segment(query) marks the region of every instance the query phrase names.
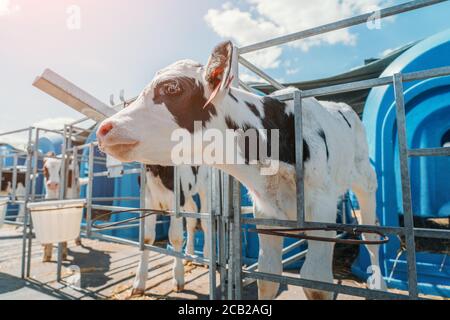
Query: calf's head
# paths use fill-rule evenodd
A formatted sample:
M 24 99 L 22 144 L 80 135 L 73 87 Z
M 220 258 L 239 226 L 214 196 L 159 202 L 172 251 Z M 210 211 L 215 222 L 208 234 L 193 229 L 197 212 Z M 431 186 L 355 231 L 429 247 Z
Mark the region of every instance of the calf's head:
M 48 192 L 56 193 L 59 189 L 60 179 L 61 159 L 57 159 L 55 153 L 48 153 L 44 159 L 43 170 L 44 174 L 45 185 Z
M 213 51 L 207 66 L 188 60 L 183 60 L 175 63 L 157 73 L 151 82 L 131 105 L 103 122 L 99 127 L 97 134 L 101 150 L 124 162 L 138 161 L 149 164 L 162 165 L 172 165 L 171 152 L 176 143 L 170 139 L 175 129 L 184 129 L 191 135 L 195 134 L 194 122 L 201 122 L 204 126 L 209 122 L 220 112 L 217 107 L 232 79 L 231 69 L 233 54 L 233 46 L 231 42 L 225 42 L 218 45 Z

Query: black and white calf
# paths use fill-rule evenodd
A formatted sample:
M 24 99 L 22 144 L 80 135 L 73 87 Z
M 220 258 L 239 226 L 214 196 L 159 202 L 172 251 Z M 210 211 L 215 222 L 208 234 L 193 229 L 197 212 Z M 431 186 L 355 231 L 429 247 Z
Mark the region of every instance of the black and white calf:
M 270 96 L 262 97 L 229 86 L 233 61 L 233 45 L 226 41 L 215 48 L 206 67 L 186 59 L 161 70 L 133 104 L 103 122 L 97 133 L 102 150 L 125 162 L 137 161 L 153 165 L 173 165 L 172 152 L 179 142 L 171 140 L 174 130 L 182 129 L 194 139 L 204 131 L 210 129 L 226 134 L 227 129 L 279 129 L 279 169 L 275 175 L 260 175 L 262 164 L 211 164 L 235 177 L 247 187 L 255 203 L 257 217 L 296 220 L 295 144 L 293 102 L 281 102 Z M 332 102 L 320 102 L 313 98 L 303 100 L 305 208 L 307 221 L 336 222 L 338 198 L 350 188 L 356 193 L 361 206 L 362 224 L 376 225 L 375 206 L 376 176 L 369 162 L 368 149 L 364 128 L 356 113 L 347 104 Z M 309 249 L 300 274 L 302 278 L 329 282 L 333 281 L 332 263 L 334 247 L 331 243 L 309 241 Z M 260 236 L 259 271 L 277 274 L 282 273 L 282 238 L 264 235 Z M 270 299 L 276 296 L 279 285 L 271 282 L 258 281 L 259 299 Z M 305 289 L 307 297 L 313 299 L 331 299 L 331 294 L 315 290 Z M 378 246 L 368 246 L 373 267 L 379 266 Z M 193 156 L 203 156 L 202 148 L 193 148 Z M 317 236 L 332 236 L 333 233 L 311 232 Z M 260 134 L 261 143 L 267 143 L 267 136 Z M 200 128 L 193 125 L 196 120 L 202 122 Z M 240 150 L 240 157 L 245 158 L 245 150 Z M 381 290 L 386 287 L 381 279 Z
M 178 169 L 180 180 L 180 210 L 186 212 L 207 212 L 207 192 L 208 170 L 205 166 L 196 167 L 182 166 Z M 160 210 L 173 210 L 174 200 L 174 168 L 155 165 L 147 165 L 146 181 L 145 208 Z M 133 286 L 133 290 L 132 295 L 140 295 L 144 294 L 148 271 L 149 251 L 144 249 L 141 256 Z M 183 247 L 183 218 L 177 218 L 172 216 L 170 221 L 169 236 L 169 240 L 175 251 L 181 252 Z M 175 258 L 173 268 L 173 283 L 175 291 L 180 291 L 184 289 L 184 267 L 182 259 Z M 194 246 L 195 231 L 197 224 L 197 219 L 186 218 L 187 235 L 186 253 L 189 255 L 195 255 Z M 145 218 L 145 243 L 151 245 L 154 243 L 156 235 L 156 216 L 150 216 Z M 201 218 L 201 225 L 205 235 L 205 239 L 208 239 L 210 230 L 208 228 L 208 224 Z M 205 241 L 203 252 L 205 258 L 209 257 L 209 248 L 208 241 Z M 199 194 L 201 204 L 201 208 L 198 208 L 193 199 L 194 194 Z

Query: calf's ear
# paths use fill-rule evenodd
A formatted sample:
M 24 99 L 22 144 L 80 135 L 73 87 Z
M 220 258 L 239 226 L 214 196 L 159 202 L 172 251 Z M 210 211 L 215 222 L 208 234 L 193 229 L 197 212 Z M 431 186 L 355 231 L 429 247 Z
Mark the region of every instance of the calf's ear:
M 207 65 L 205 69 L 205 73 L 204 77 L 209 87 L 213 92 L 222 90 L 229 86 L 233 78 L 233 75 L 231 71 L 233 63 L 233 52 L 234 48 L 231 41 L 227 41 L 221 43 L 214 48 Z

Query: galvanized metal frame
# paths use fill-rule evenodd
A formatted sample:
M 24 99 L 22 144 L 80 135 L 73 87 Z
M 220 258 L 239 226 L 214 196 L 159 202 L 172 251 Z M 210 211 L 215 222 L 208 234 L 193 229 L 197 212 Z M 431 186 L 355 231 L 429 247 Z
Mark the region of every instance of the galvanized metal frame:
M 331 227 L 338 228 L 344 231 L 350 231 L 355 227 L 346 224 L 328 223 L 320 223 L 306 220 L 304 210 L 304 196 L 302 130 L 302 99 L 310 97 L 318 97 L 334 93 L 340 93 L 372 88 L 385 85 L 394 85 L 399 147 L 403 202 L 405 221 L 405 227 L 358 226 L 359 230 L 372 231 L 378 231 L 391 234 L 404 235 L 406 239 L 408 270 L 408 295 L 399 294 L 359 288 L 303 279 L 267 274 L 255 271 L 257 264 L 243 270 L 240 260 L 232 261 L 232 270 L 241 270 L 240 276 L 233 279 L 235 290 L 242 284 L 241 278 L 247 283 L 254 279 L 264 280 L 300 286 L 338 293 L 342 293 L 376 299 L 415 299 L 419 298 L 417 283 L 417 275 L 415 253 L 415 236 L 450 239 L 450 230 L 423 229 L 414 227 L 411 200 L 411 189 L 408 162 L 408 157 L 445 156 L 450 156 L 450 148 L 422 149 L 409 150 L 407 146 L 406 131 L 406 113 L 404 103 L 403 82 L 450 75 L 450 66 L 405 74 L 397 74 L 392 77 L 386 77 L 361 81 L 302 91 L 297 90 L 292 93 L 274 96 L 282 101 L 293 100 L 294 104 L 296 144 L 297 221 L 289 221 L 273 219 L 250 219 L 246 218 L 234 219 L 234 231 L 243 223 L 270 226 L 297 228 L 311 227 L 316 228 Z M 240 55 L 317 35 L 365 23 L 374 13 L 365 14 L 307 30 L 265 41 L 238 49 L 240 64 L 252 71 L 277 89 L 283 89 L 284 86 Z M 382 18 L 433 5 L 444 1 L 436 1 L 418 0 L 380 10 L 377 17 Z M 235 232 L 232 244 L 241 243 L 240 232 Z M 241 292 L 239 288 L 234 292 L 236 298 L 241 299 Z M 297 257 L 303 257 L 304 253 L 300 253 Z M 235 259 L 238 254 L 235 250 Z
M 125 197 L 114 197 L 94 198 L 92 193 L 95 177 L 108 176 L 108 172 L 94 172 L 94 163 L 104 163 L 103 159 L 95 157 L 96 142 L 76 147 L 71 146 L 72 137 L 85 129 L 76 126 L 89 119 L 82 119 L 66 126 L 63 131 L 29 128 L 5 133 L 0 136 L 28 131 L 27 166 L 26 196 L 23 202 L 13 198 L 14 203 L 25 203 L 25 209 L 22 256 L 22 277 L 30 276 L 32 222 L 26 204 L 37 199 L 35 190 L 38 158 L 37 145 L 40 130 L 58 133 L 64 136 L 63 159 L 67 160 L 72 153 L 75 167 L 78 161 L 88 161 L 87 211 L 86 226 L 83 231 L 85 236 L 129 245 L 167 255 L 209 265 L 210 275 L 210 299 L 242 299 L 243 286 L 255 279 L 264 280 L 377 299 L 391 299 L 418 298 L 414 237 L 450 238 L 450 231 L 415 228 L 412 220 L 411 199 L 408 164 L 408 157 L 437 156 L 450 156 L 450 148 L 408 150 L 406 140 L 404 100 L 402 82 L 450 75 L 450 66 L 442 68 L 350 83 L 291 93 L 277 96 L 281 101 L 294 100 L 296 144 L 296 159 L 303 159 L 302 136 L 302 99 L 310 97 L 318 97 L 329 94 L 354 91 L 392 84 L 395 90 L 402 181 L 403 200 L 405 215 L 405 227 L 357 226 L 361 230 L 374 230 L 386 233 L 405 236 L 408 254 L 409 278 L 409 296 L 291 277 L 280 276 L 258 272 L 256 264 L 245 269 L 242 266 L 242 224 L 289 227 L 337 227 L 344 231 L 352 231 L 354 226 L 332 223 L 319 223 L 305 220 L 303 174 L 303 161 L 296 161 L 297 181 L 297 221 L 288 221 L 272 219 L 248 219 L 241 216 L 240 184 L 235 179 L 215 169 L 210 169 L 210 186 L 208 194 L 208 212 L 198 213 L 179 212 L 179 177 L 177 169 L 175 176 L 175 204 L 172 214 L 177 217 L 199 218 L 208 219 L 211 235 L 209 240 L 211 255 L 209 260 L 190 256 L 170 250 L 144 244 L 144 223 L 142 218 L 139 224 L 132 224 L 108 229 L 139 228 L 140 234 L 138 242 L 105 235 L 91 226 L 92 216 L 92 209 L 116 210 L 139 209 L 97 205 L 92 202 L 125 199 Z M 235 49 L 235 79 L 233 86 L 239 86 L 248 91 L 253 91 L 251 87 L 239 80 L 239 64 L 252 71 L 278 89 L 283 89 L 284 86 L 244 58 L 243 54 L 364 23 L 375 13 L 372 12 L 318 27 L 244 47 Z M 444 2 L 446 0 L 418 0 L 380 10 L 378 17 L 382 18 Z M 140 174 L 142 180 L 140 195 L 141 207 L 145 207 L 145 169 L 142 165 L 140 169 L 124 169 L 123 174 Z M 306 250 L 288 259 L 283 260 L 283 265 L 305 257 Z M 61 280 L 61 250 L 58 251 L 58 280 Z M 283 250 L 288 253 L 305 242 L 300 241 Z M 78 156 L 79 151 L 89 148 L 89 157 Z M 62 179 L 66 180 L 68 168 L 64 163 Z M 219 273 L 219 290 L 217 292 L 216 269 Z M 37 130 L 33 144 L 33 130 Z M 29 179 L 33 170 L 34 180 Z M 2 173 L 0 160 L 0 179 Z M 60 194 L 65 195 L 65 188 Z

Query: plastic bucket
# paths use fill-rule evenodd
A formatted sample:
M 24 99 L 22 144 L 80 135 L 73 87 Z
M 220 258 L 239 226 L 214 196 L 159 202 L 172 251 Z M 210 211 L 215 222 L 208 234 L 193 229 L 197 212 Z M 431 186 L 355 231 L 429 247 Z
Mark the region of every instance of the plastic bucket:
M 0 228 L 2 228 L 5 220 L 7 208 L 8 207 L 8 203 L 9 199 L 7 198 L 0 198 Z
M 38 241 L 44 244 L 65 242 L 76 239 L 79 236 L 83 210 L 85 206 L 86 201 L 84 198 L 79 200 L 74 200 L 54 201 L 31 203 L 28 204 L 32 217 L 36 237 Z

